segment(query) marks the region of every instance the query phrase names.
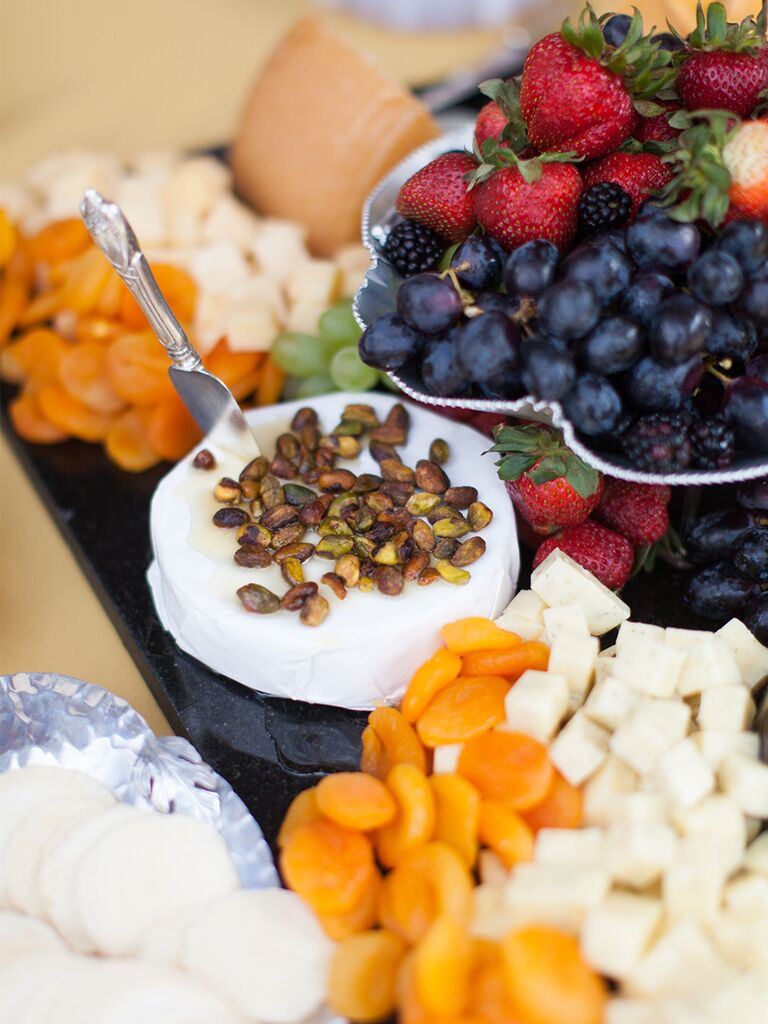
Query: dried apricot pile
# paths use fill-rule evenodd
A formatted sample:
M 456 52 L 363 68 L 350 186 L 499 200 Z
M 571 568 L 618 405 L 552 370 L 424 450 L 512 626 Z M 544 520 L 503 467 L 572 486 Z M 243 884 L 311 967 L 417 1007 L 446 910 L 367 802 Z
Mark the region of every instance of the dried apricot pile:
M 50 223 L 33 236 L 24 237 L 0 209 L 0 376 L 21 389 L 9 404 L 9 414 L 16 432 L 27 442 L 51 445 L 72 438 L 103 444 L 109 457 L 124 470 L 139 473 L 164 459 L 174 461 L 184 456 L 200 439 L 200 431 L 168 379 L 168 357 L 148 327 L 145 316 L 104 256 L 93 244 L 83 222 L 74 218 Z M 285 377 L 267 353 L 232 351 L 223 337 L 203 360 L 207 368 L 226 382 L 238 400 L 269 404 L 279 400 Z M 153 263 L 153 272 L 176 315 L 188 331 L 195 311 L 197 287 L 191 276 L 177 266 Z
M 490 858 L 495 871 L 505 873 L 533 856 L 535 833 L 542 827 L 576 828 L 582 821 L 581 794 L 554 769 L 542 742 L 505 729 L 505 696 L 526 669 L 546 670 L 550 650 L 542 643 L 528 642 L 481 617 L 451 623 L 441 631 L 445 644 L 413 674 L 400 707 L 373 710 L 362 736 L 361 771 L 333 774 L 298 795 L 289 808 L 278 837 L 282 878 L 313 907 L 328 935 L 337 942 L 328 983 L 328 1003 L 334 1011 L 358 1022 L 377 1021 L 396 1011 L 403 1024 L 437 1024 L 447 1018 L 491 1024 L 599 1024 L 607 993 L 602 980 L 584 963 L 574 938 L 554 928 L 525 926 L 511 929 L 498 941 L 477 937 L 474 929 L 476 872 L 484 880 L 483 858 Z

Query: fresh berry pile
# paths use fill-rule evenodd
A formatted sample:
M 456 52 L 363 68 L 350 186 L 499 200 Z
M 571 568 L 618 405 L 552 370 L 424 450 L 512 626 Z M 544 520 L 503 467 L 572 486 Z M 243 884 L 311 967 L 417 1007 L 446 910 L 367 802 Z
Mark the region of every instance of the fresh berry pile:
M 689 468 L 726 469 L 739 453 L 768 453 L 768 115 L 768 52 L 765 11 L 736 25 L 729 23 L 721 3 L 697 12 L 697 26 L 686 38 L 670 33 L 644 35 L 640 14 L 597 17 L 591 9 L 532 47 L 519 81 L 484 83 L 489 100 L 477 119 L 474 153 L 448 152 L 425 166 L 402 186 L 395 207 L 402 218 L 388 242 L 393 264 L 406 275 L 397 293 L 396 311 L 371 324 L 359 342 L 362 360 L 377 369 L 400 372 L 425 394 L 442 397 L 557 401 L 588 447 L 614 453 L 643 471 L 667 473 Z M 437 264 L 435 236 L 446 249 Z
M 734 616 L 741 618 L 763 644 L 768 643 L 768 478 L 741 486 L 736 493 L 735 507 L 706 513 L 693 524 L 684 539 L 686 557 L 697 568 L 687 584 L 686 601 L 694 613 L 721 625 Z

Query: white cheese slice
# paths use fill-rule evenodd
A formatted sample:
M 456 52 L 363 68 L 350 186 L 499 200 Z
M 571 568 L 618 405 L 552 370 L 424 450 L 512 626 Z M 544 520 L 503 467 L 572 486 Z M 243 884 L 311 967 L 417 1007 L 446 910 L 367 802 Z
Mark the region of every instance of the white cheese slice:
M 655 769 L 662 754 L 677 742 L 685 737 L 690 719 L 690 709 L 682 702 L 675 700 L 648 700 L 644 701 L 624 718 L 610 739 L 610 748 L 612 752 L 640 774 L 645 774 Z
M 738 685 L 713 686 L 702 693 L 697 716 L 697 723 L 701 729 L 715 729 L 728 732 L 739 732 L 748 729 L 752 723 L 755 712 L 755 705 L 750 693 L 744 686 Z
M 508 608 L 495 621 L 500 627 L 516 634 L 524 641 L 538 640 L 541 638 L 544 628 L 542 624 L 519 614 Z
M 549 743 L 567 712 L 569 692 L 567 680 L 564 676 L 548 671 L 529 670 L 525 671 L 508 693 L 505 699 L 506 723 L 511 730 L 525 733 L 544 743 Z
M 761 874 L 768 878 L 768 830 L 759 835 L 751 842 L 746 851 L 744 859 L 744 866 L 751 871 Z
M 746 814 L 761 818 L 768 818 L 768 765 L 732 752 L 725 757 L 718 771 L 718 780 L 723 791 L 734 800 Z
M 464 744 L 442 744 L 433 749 L 433 774 L 453 773 L 456 771 L 460 754 Z
M 597 637 L 563 628 L 556 636 L 552 644 L 547 670 L 565 677 L 568 683 L 570 707 L 575 710 L 581 706 L 590 687 L 594 674 L 594 667 L 599 651 L 599 642 Z
M 585 703 L 583 710 L 585 715 L 598 724 L 612 731 L 616 729 L 619 724 L 640 702 L 641 696 L 622 679 L 609 674 L 596 682 Z M 610 666 L 613 659 L 597 658 L 596 667 L 605 662 Z
M 673 863 L 678 850 L 678 838 L 672 828 L 662 821 L 652 822 L 628 823 L 620 822 L 609 825 L 606 834 L 606 866 L 613 880 L 631 889 L 643 889 L 657 881 L 665 870 Z
M 616 819 L 618 804 L 621 799 L 634 791 L 639 781 L 637 774 L 627 765 L 610 753 L 599 769 L 586 783 L 583 790 L 584 798 L 584 824 L 606 826 Z
M 551 644 L 564 631 L 590 636 L 586 615 L 582 607 L 576 604 L 544 609 L 543 616 L 545 629 L 544 642 Z
M 604 830 L 595 827 L 581 829 L 561 828 L 542 828 L 537 832 L 534 847 L 534 859 L 537 863 L 560 864 L 599 867 L 603 865 L 605 857 L 604 840 Z
M 587 912 L 581 935 L 581 951 L 588 963 L 597 971 L 618 980 L 624 978 L 646 951 L 661 919 L 662 905 L 659 899 L 620 892 L 611 892 L 604 901 Z
M 768 674 L 768 648 L 759 642 L 741 620 L 733 618 L 717 631 L 717 635 L 725 639 L 731 648 L 741 671 L 742 677 L 745 685 L 751 688 L 764 677 Z
M 436 436 L 446 439 L 453 453 L 445 468 L 454 483 L 473 485 L 495 515 L 482 534 L 489 550 L 470 567 L 471 580 L 462 587 L 440 581 L 428 590 L 409 582 L 398 598 L 354 591 L 341 603 L 326 591 L 333 607 L 324 623 L 314 630 L 301 624 L 296 614 L 285 612 L 262 616 L 245 612 L 235 592 L 246 582 L 259 583 L 281 596 L 287 588 L 277 565 L 263 570 L 244 570 L 232 561 L 237 542 L 232 531 L 218 529 L 210 523 L 217 506 L 211 494 L 219 476 L 237 476 L 244 463 L 208 444 L 219 464 L 213 474 L 192 468 L 193 452 L 163 478 L 152 499 L 151 528 L 154 558 L 148 577 L 159 618 L 181 648 L 215 670 L 253 689 L 295 699 L 352 708 L 368 708 L 398 701 L 414 671 L 441 645 L 439 630 L 445 623 L 469 616 L 497 617 L 509 601 L 520 564 L 512 505 L 491 461 L 480 457 L 488 442 L 479 432 L 412 405 L 409 441 L 401 450 L 404 461 L 413 466 Z M 294 414 L 305 403 L 295 402 L 253 410 L 247 414 L 263 452 L 273 452 L 276 437 L 287 429 Z M 369 403 L 383 420 L 395 399 L 377 393 L 340 393 L 311 400 L 325 430 L 334 427 L 346 403 Z M 303 565 L 307 578 L 318 582 L 334 563 L 315 557 Z M 366 450 L 359 458 L 343 462 L 355 473 L 376 472 L 377 465 Z
M 730 647 L 722 637 L 711 635 L 687 649 L 684 664 L 677 683 L 677 693 L 683 697 L 688 697 L 714 687 L 743 685 L 741 673 L 735 657 Z
M 694 806 L 715 788 L 715 776 L 712 768 L 691 738 L 685 738 L 661 755 L 658 768 L 658 781 L 671 804 L 686 807 Z
M 634 967 L 625 980 L 627 993 L 650 996 L 667 995 L 689 997 L 693 993 L 699 995 L 708 991 L 716 991 L 732 977 L 731 969 L 723 961 L 701 927 L 691 922 L 685 921 L 671 926 Z
M 599 904 L 607 895 L 611 881 L 606 870 L 601 867 L 556 864 L 520 863 L 515 868 L 504 891 L 504 896 L 508 917 L 507 931 L 512 927 L 525 924 L 543 924 L 575 934 L 579 932 L 588 911 Z
M 607 755 L 610 734 L 579 711 L 566 725 L 549 748 L 550 758 L 553 764 L 572 785 L 579 785 L 595 773 Z
M 509 603 L 503 614 L 507 612 L 513 612 L 518 615 L 537 623 L 543 626 L 543 613 L 546 608 L 545 604 L 539 596 L 533 590 L 525 589 L 517 592 Z
M 614 628 L 630 616 L 630 608 L 610 590 L 601 583 L 590 573 L 559 549 L 554 549 L 533 572 L 531 578 L 531 589 L 550 607 L 576 604 L 584 608 L 591 634 L 600 636 Z
M 727 754 L 738 753 L 750 758 L 759 758 L 760 741 L 758 734 L 754 732 L 727 732 L 717 729 L 701 729 L 692 735 L 692 740 L 713 769 L 717 770 Z

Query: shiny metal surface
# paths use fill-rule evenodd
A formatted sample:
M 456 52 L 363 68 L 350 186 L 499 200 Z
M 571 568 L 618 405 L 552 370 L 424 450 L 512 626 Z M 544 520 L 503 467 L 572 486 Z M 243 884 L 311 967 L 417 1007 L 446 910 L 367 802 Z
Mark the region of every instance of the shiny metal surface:
M 249 460 L 259 453 L 255 439 L 236 400 L 224 383 L 204 368 L 200 357 L 164 297 L 129 223 L 118 206 L 108 201 L 94 189 L 87 189 L 80 206 L 81 215 L 95 243 L 105 254 L 145 314 L 152 329 L 172 360 L 169 375 L 180 396 L 205 435 L 209 435 L 212 442 Z

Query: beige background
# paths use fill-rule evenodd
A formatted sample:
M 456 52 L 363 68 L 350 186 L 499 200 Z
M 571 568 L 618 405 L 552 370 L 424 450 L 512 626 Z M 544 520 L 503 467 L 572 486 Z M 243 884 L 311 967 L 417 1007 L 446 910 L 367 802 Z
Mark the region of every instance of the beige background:
M 0 0 L 0 178 L 11 178 L 41 156 L 76 145 L 127 153 L 170 145 L 207 145 L 230 138 L 247 85 L 274 43 L 297 16 L 323 8 L 305 0 L 13 0 Z M 81 572 L 9 450 L 6 439 L 0 439 L 0 672 L 54 670 L 101 684 L 129 699 L 157 731 L 167 731 L 167 724 Z M 326 10 L 322 15 L 356 43 L 377 56 L 387 69 L 413 83 L 427 82 L 480 57 L 498 42 L 498 32 L 480 31 L 455 34 L 402 36 Z M 656 1 L 643 5 L 648 18 L 663 26 L 665 10 L 674 14 L 692 9 L 691 0 Z M 550 29 L 560 16 L 557 4 L 536 4 L 546 21 L 533 27 L 534 35 Z M 739 0 L 730 9 L 741 17 L 752 4 Z

